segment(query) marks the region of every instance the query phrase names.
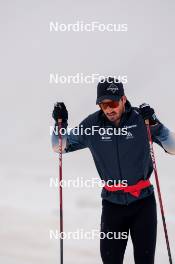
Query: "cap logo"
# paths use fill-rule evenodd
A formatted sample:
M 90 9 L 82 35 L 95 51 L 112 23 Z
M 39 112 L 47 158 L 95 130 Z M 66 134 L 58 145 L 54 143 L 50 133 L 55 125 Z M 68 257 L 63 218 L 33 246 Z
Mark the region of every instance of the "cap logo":
M 111 84 L 110 85 L 107 89 L 107 91 L 111 91 L 113 94 L 117 91 L 119 90 L 118 86 L 117 86 L 113 83 Z

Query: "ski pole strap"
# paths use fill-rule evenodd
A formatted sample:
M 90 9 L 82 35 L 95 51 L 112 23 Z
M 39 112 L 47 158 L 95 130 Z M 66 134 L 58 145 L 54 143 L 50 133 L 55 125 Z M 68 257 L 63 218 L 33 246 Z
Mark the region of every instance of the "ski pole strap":
M 112 185 L 110 186 L 106 184 L 104 187 L 106 190 L 111 192 L 122 191 L 125 193 L 129 193 L 134 196 L 137 197 L 139 197 L 142 189 L 144 189 L 150 186 L 151 184 L 152 183 L 148 180 L 142 180 L 137 183 L 138 184 L 127 186 L 122 186 Z

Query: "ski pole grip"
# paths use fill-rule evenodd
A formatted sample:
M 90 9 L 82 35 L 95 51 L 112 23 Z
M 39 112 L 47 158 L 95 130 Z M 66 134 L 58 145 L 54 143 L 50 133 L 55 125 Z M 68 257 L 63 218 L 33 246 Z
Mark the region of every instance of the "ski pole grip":
M 145 122 L 146 125 L 149 125 L 149 119 L 146 119 Z

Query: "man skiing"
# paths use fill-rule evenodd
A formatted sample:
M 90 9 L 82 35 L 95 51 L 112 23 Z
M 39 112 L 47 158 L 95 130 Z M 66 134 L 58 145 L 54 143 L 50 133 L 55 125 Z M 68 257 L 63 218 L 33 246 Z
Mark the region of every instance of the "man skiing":
M 135 264 L 153 264 L 156 244 L 157 222 L 157 217 L 156 204 L 153 187 L 150 182 L 149 179 L 153 171 L 153 165 L 150 153 L 149 141 L 145 124 L 145 120 L 149 120 L 153 142 L 158 143 L 168 154 L 175 154 L 175 135 L 158 120 L 156 116 L 153 108 L 146 104 L 142 104 L 139 108 L 133 107 L 127 99 L 124 92 L 123 84 L 114 78 L 110 77 L 101 81 L 97 87 L 97 97 L 96 104 L 99 105 L 100 109 L 83 120 L 77 128 L 83 128 L 84 133 L 79 134 L 75 134 L 73 129 L 63 137 L 63 146 L 62 153 L 66 153 L 85 148 L 89 148 L 92 154 L 99 176 L 106 184 L 102 190 L 102 202 L 101 231 L 106 234 L 109 232 L 115 233 L 124 232 L 131 235 L 134 251 Z M 104 264 L 122 264 L 128 239 L 110 239 L 107 237 L 100 239 L 100 245 L 101 257 Z M 68 123 L 68 113 L 65 104 L 61 102 L 55 104 L 52 116 L 58 126 L 58 118 L 61 118 L 63 126 L 66 130 Z M 89 129 L 93 127 L 100 129 L 104 129 L 110 133 L 106 134 L 94 133 L 85 133 Z M 58 136 L 53 131 L 52 138 L 52 144 L 54 151 L 58 152 Z M 119 188 L 116 184 L 117 181 L 126 181 L 127 185 Z M 127 133 L 112 133 L 116 129 Z

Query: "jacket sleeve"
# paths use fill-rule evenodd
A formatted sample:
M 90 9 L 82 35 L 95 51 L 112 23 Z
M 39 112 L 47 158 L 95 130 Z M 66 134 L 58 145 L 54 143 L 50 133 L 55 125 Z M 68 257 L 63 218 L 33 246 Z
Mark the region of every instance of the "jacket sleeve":
M 151 131 L 153 142 L 154 142 L 161 146 L 165 151 L 166 152 L 170 154 L 175 155 L 175 133 L 174 133 L 167 128 L 167 127 L 160 123 L 155 126 L 153 126 L 151 127 Z
M 62 152 L 63 154 L 66 153 L 82 149 L 86 148 L 88 143 L 88 139 L 85 133 L 84 134 L 84 130 L 87 126 L 88 122 L 88 118 L 87 118 L 83 120 L 79 125 L 72 129 L 68 129 L 67 127 L 68 126 L 63 124 L 64 130 L 66 133 L 65 132 L 62 136 Z M 54 151 L 58 153 L 59 151 L 59 140 L 58 133 L 56 133 L 53 131 L 51 140 L 52 142 L 52 147 Z M 57 132 L 57 130 L 55 131 Z

